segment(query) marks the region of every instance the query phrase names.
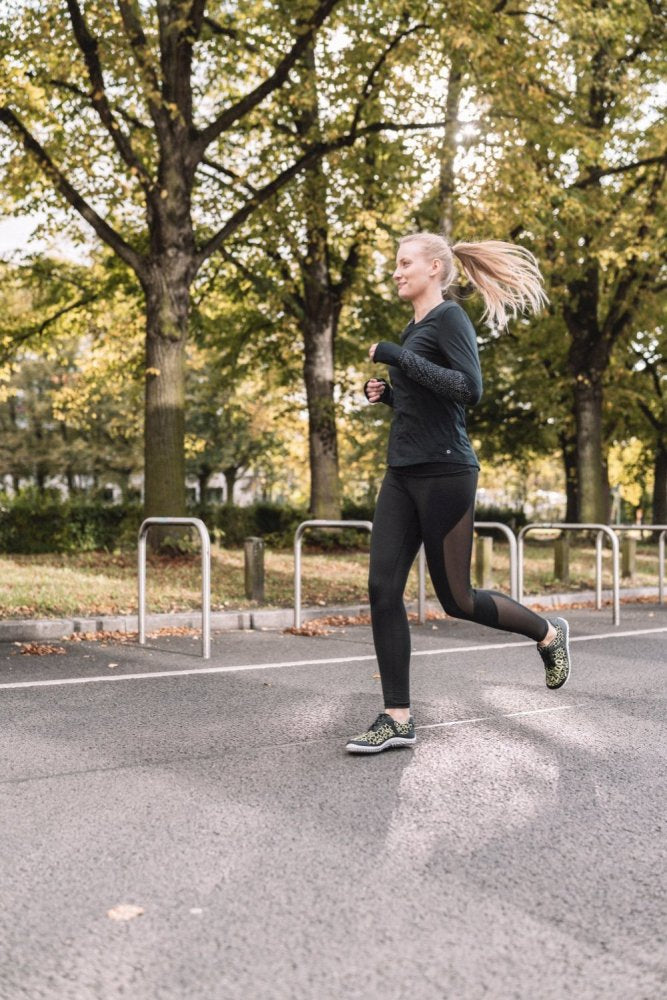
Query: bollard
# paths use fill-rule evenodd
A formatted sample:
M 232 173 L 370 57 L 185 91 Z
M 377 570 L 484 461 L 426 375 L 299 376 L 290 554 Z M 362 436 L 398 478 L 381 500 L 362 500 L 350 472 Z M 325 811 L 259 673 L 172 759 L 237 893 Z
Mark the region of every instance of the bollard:
M 564 582 L 568 582 L 570 578 L 569 565 L 569 539 L 565 534 L 554 540 L 554 578 Z
M 626 535 L 621 540 L 621 553 L 622 561 L 621 575 L 623 578 L 634 577 L 636 570 L 636 559 L 637 539 Z
M 245 575 L 245 594 L 248 599 L 264 602 L 264 543 L 262 538 L 253 536 L 244 539 Z
M 477 536 L 475 540 L 475 566 L 476 586 L 483 589 L 490 589 L 492 585 L 491 575 L 492 567 L 493 539 L 489 536 Z

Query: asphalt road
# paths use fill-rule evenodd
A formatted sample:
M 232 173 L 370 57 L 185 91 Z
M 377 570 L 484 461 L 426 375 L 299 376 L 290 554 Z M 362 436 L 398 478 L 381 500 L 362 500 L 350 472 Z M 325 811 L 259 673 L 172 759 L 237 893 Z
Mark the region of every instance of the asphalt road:
M 335 1000 L 478 1000 L 589 1000 L 654 1000 L 667 996 L 665 872 L 667 606 L 623 606 L 621 627 L 611 626 L 608 612 L 571 611 L 573 678 L 560 692 L 547 691 L 534 643 L 454 620 L 413 628 L 413 706 L 418 728 L 417 747 L 357 758 L 344 753 L 345 738 L 367 727 L 381 704 L 369 628 L 352 628 L 315 639 L 271 632 L 214 635 L 212 661 L 199 660 L 195 639 L 161 639 L 160 649 L 93 643 L 67 644 L 67 655 L 25 656 L 13 645 L 0 646 L 0 806 L 1 814 L 0 997 L 4 1000 Z M 108 912 L 123 904 L 144 910 L 132 919 L 114 920 Z

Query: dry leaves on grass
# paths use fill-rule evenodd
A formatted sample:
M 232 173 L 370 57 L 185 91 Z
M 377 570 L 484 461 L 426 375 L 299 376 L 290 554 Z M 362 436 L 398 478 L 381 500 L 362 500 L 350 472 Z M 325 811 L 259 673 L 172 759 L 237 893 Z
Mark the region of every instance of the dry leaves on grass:
M 20 642 L 15 643 L 20 647 L 20 654 L 27 655 L 36 655 L 40 656 L 49 655 L 56 655 L 65 654 L 66 650 L 61 646 L 57 646 L 48 644 Z

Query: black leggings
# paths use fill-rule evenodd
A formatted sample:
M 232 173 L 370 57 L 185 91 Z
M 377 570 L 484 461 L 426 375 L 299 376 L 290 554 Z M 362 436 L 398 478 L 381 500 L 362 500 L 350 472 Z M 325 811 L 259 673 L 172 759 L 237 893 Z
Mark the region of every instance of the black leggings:
M 429 572 L 438 598 L 448 615 L 476 622 L 504 631 L 521 634 L 538 642 L 545 638 L 549 625 L 545 619 L 500 592 L 471 589 L 470 579 L 477 469 L 470 467 L 451 474 L 424 476 L 401 473 L 388 469 L 379 494 L 373 521 L 370 556 L 369 589 L 373 635 L 380 670 L 385 708 L 409 707 L 410 632 L 403 597 L 408 574 L 423 540 Z

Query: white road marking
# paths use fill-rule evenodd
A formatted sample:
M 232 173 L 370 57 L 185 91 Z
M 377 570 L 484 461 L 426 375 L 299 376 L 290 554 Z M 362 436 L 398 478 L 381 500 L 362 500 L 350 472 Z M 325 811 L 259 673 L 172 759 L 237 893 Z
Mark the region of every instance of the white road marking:
M 107 683 L 130 680 L 149 680 L 173 677 L 197 676 L 284 668 L 291 667 L 372 661 L 376 661 L 376 654 L 364 655 L 235 665 L 149 672 L 17 682 L 0 683 L 0 690 L 9 690 L 100 683 Z M 531 646 L 535 645 L 530 639 L 517 642 L 478 644 L 469 646 L 413 651 L 411 657 L 443 655 L 456 655 L 468 652 L 484 651 Z M 667 632 L 667 626 L 633 631 L 603 633 L 589 636 L 570 637 L 569 643 Z
M 493 721 L 499 718 L 509 718 L 551 712 L 561 711 L 578 707 L 575 705 L 564 705 L 530 710 L 526 710 L 510 713 L 491 716 L 470 718 L 434 724 L 419 725 L 414 728 L 420 730 L 432 729 L 448 727 L 469 723 L 474 723 L 484 721 Z

